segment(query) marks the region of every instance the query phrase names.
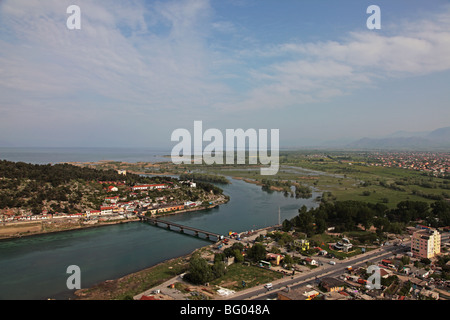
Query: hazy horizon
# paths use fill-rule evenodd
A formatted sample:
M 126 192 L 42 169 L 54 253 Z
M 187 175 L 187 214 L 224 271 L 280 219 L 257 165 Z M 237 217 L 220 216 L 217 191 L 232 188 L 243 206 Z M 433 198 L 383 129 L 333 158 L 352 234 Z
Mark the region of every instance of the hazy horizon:
M 424 137 L 435 130 L 429 131 L 396 131 L 382 136 L 364 137 L 360 137 L 352 139 L 346 139 L 322 141 L 315 145 L 314 144 L 306 145 L 280 145 L 279 150 L 291 150 L 314 149 L 340 150 L 351 149 L 359 149 L 351 146 L 351 143 L 353 143 L 363 139 L 374 139 L 405 138 Z M 165 146 L 138 145 L 134 146 L 117 146 L 113 145 L 99 146 L 68 146 L 58 145 L 54 146 L 36 145 L 26 145 L 2 144 L 3 141 L 0 141 L 0 148 L 14 148 L 21 149 L 19 148 L 53 149 L 51 148 L 60 149 L 94 149 L 98 148 L 111 149 L 117 148 L 118 149 L 148 149 L 154 151 L 158 150 L 163 151 L 170 151 L 177 142 L 170 142 L 170 144 Z M 202 149 L 211 142 L 203 141 Z M 368 149 L 381 149 L 374 147 L 372 148 L 361 148 L 361 150 Z M 450 130 L 450 126 L 437 129 L 441 129 L 445 128 Z M 248 140 L 246 143 L 246 149 L 248 149 Z M 434 147 L 430 147 L 430 150 L 437 149 Z M 385 149 L 388 150 L 392 149 L 392 146 Z M 222 150 L 217 149 L 217 153 Z M 450 136 L 447 142 L 450 141 Z

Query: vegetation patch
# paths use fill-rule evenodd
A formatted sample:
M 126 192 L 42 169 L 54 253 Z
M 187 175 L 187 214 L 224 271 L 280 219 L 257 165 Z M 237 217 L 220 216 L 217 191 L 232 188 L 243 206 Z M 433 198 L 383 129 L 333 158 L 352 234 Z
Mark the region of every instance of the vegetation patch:
M 277 272 L 267 269 L 251 265 L 247 265 L 239 263 L 235 263 L 227 267 L 227 274 L 211 282 L 211 284 L 226 288 L 232 290 L 238 291 L 256 286 L 270 282 L 283 277 L 283 275 Z

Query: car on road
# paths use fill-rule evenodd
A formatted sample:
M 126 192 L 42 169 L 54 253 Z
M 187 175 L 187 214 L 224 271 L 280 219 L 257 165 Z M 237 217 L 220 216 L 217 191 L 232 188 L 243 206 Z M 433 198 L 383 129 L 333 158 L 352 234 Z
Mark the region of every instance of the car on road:
M 335 265 L 337 263 L 334 261 L 329 261 L 330 266 L 331 265 Z
M 271 290 L 273 288 L 272 283 L 268 283 L 264 286 L 267 290 Z

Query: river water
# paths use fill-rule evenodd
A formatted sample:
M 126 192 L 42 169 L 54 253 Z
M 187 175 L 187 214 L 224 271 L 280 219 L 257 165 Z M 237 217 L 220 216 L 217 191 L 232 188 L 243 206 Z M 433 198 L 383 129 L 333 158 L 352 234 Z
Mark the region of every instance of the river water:
M 68 265 L 76 265 L 80 267 L 82 288 L 90 287 L 97 283 L 110 279 L 114 279 L 143 269 L 169 259 L 189 253 L 198 248 L 211 243 L 205 240 L 156 227 L 140 222 L 131 222 L 117 225 L 28 237 L 0 242 L 0 299 L 68 299 L 73 297 L 73 290 L 67 289 L 66 282 L 71 274 L 66 273 Z M 240 232 L 278 224 L 278 211 L 279 207 L 281 221 L 297 216 L 300 206 L 314 207 L 318 204 L 313 200 L 318 194 L 314 193 L 312 199 L 297 199 L 285 196 L 280 192 L 267 193 L 259 186 L 239 180 L 231 180 L 232 184 L 220 186 L 231 200 L 217 208 L 164 217 L 167 220 L 209 231 L 226 235 L 230 230 Z
M 206 240 L 163 229 L 139 222 L 132 222 L 110 226 L 27 237 L 19 239 L 0 241 L 0 300 L 18 299 L 23 300 L 52 298 L 59 299 L 71 299 L 74 291 L 67 288 L 66 282 L 71 274 L 67 273 L 67 268 L 72 265 L 78 265 L 81 271 L 81 288 L 87 288 L 109 279 L 114 279 L 149 267 L 169 259 L 187 254 L 210 243 Z M 318 205 L 314 200 L 319 194 L 315 192 L 310 199 L 298 199 L 287 197 L 278 192 L 269 193 L 262 190 L 260 186 L 229 178 L 233 184 L 219 186 L 232 198 L 229 202 L 213 209 L 163 217 L 167 220 L 209 231 L 226 235 L 230 230 L 240 232 L 278 224 L 278 209 L 281 221 L 297 216 L 300 206 L 314 207 Z M 104 148 L 103 149 L 79 148 L 36 149 L 32 148 L 0 148 L 0 159 L 42 164 L 51 162 L 112 160 L 133 162 L 142 161 L 161 161 L 166 153 L 157 150 Z

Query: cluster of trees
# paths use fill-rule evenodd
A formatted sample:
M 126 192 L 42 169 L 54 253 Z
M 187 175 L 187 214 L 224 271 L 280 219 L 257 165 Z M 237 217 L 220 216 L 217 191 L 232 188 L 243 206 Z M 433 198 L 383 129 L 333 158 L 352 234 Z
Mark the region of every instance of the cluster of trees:
M 244 261 L 244 257 L 242 254 L 243 248 L 244 250 L 244 245 L 241 243 L 237 243 L 236 241 L 231 247 L 227 247 L 224 251 L 216 256 L 214 256 L 221 260 L 224 261 L 226 257 L 227 258 L 231 258 L 230 257 L 234 258 L 235 263 L 236 262 L 242 262 Z
M 381 180 L 378 184 L 383 187 L 397 191 L 407 192 L 406 186 L 412 187 L 416 186 L 429 189 L 442 189 L 446 190 L 450 189 L 450 185 L 449 181 L 445 180 L 440 181 L 433 178 L 427 178 L 429 179 L 420 178 L 406 177 L 389 184 L 385 181 Z M 441 192 L 441 194 L 433 193 L 428 193 L 412 188 L 410 193 L 427 199 L 436 200 L 443 200 L 449 197 L 449 193 L 444 191 Z M 361 185 L 366 186 L 373 184 L 371 182 L 366 182 Z
M 50 183 L 55 187 L 66 183 L 72 180 L 97 181 L 126 181 L 127 184 L 132 185 L 138 183 L 146 183 L 150 178 L 130 173 L 125 176 L 120 174 L 115 170 L 99 170 L 92 168 L 80 167 L 69 164 L 45 164 L 47 165 L 32 164 L 21 162 L 13 162 L 5 160 L 0 160 L 0 177 L 20 181 L 24 179 L 34 180 L 38 183 Z
M 204 284 L 214 280 L 226 274 L 227 269 L 224 261 L 228 258 L 234 258 L 234 262 L 240 263 L 244 262 L 244 256 L 241 254 L 245 246 L 241 243 L 235 243 L 230 247 L 226 248 L 222 253 L 216 253 L 214 257 L 214 262 L 211 266 L 205 259 L 201 257 L 199 253 L 194 253 L 191 257 L 187 273 L 185 274 L 184 279 L 194 284 Z M 267 251 L 264 245 L 260 243 L 256 243 L 251 247 L 246 250 L 246 258 L 254 262 L 257 262 L 261 260 L 265 260 Z
M 442 192 L 442 194 L 425 193 L 421 191 L 417 190 L 412 190 L 411 194 L 414 195 L 416 195 L 427 199 L 436 200 L 444 200 L 444 199 L 449 197 L 449 194 L 446 192 Z
M 206 192 L 211 192 L 216 195 L 218 195 L 223 194 L 223 190 L 220 188 L 209 183 L 203 182 L 196 182 L 197 189 L 198 188 L 203 190 Z
M 205 259 L 201 257 L 199 253 L 194 253 L 190 260 L 189 267 L 187 272 L 184 276 L 184 279 L 194 284 L 204 284 L 222 276 L 226 274 L 226 266 L 224 262 L 219 259 L 215 259 L 214 265 L 209 265 Z
M 68 212 L 75 212 L 83 197 L 84 193 L 89 189 L 89 194 L 94 194 L 95 189 L 87 184 L 88 181 L 125 181 L 130 184 L 138 182 L 145 183 L 150 178 L 132 174 L 126 176 L 118 174 L 115 170 L 99 170 L 91 168 L 84 168 L 68 164 L 43 165 L 20 162 L 13 162 L 5 160 L 0 160 L 0 209 L 9 208 L 17 208 L 30 209 L 33 214 L 37 214 L 43 211 L 44 204 L 52 201 L 57 202 L 47 208 L 51 212 L 64 210 Z M 90 199 L 98 205 L 102 200 Z
M 111 181 L 120 182 L 125 181 L 125 185 L 169 183 L 178 183 L 179 179 L 163 176 L 150 177 L 129 173 L 125 176 L 118 173 L 114 170 L 104 170 L 80 167 L 68 164 L 43 165 L 31 164 L 1 160 L 0 165 L 0 209 L 13 208 L 29 209 L 34 214 L 41 213 L 46 203 L 56 202 L 46 207 L 51 212 L 60 212 L 64 211 L 69 213 L 76 212 L 83 207 L 98 208 L 106 195 L 105 186 L 91 181 Z M 209 183 L 199 181 L 196 190 L 187 189 L 186 200 L 198 200 L 202 193 L 222 194 L 223 190 Z M 121 196 L 127 195 L 119 190 Z
M 41 183 L 31 180 L 20 181 L 9 179 L 0 179 L 0 209 L 9 208 L 29 208 L 34 215 L 42 212 L 43 204 L 45 202 L 55 201 L 59 203 L 65 202 L 71 209 L 82 200 L 83 194 L 78 187 L 79 184 L 77 182 L 76 187 L 73 191 L 68 185 L 61 185 L 54 187 L 49 183 Z M 62 207 L 53 205 L 50 211 L 60 211 Z
M 409 185 L 414 185 L 419 186 L 424 188 L 435 189 L 450 189 L 450 181 L 445 179 L 440 180 L 433 177 L 423 178 L 409 177 L 405 177 L 403 178 L 395 181 L 395 184 L 400 185 L 406 186 Z
M 262 190 L 270 192 L 272 187 L 278 188 L 282 188 L 283 192 L 287 197 L 290 193 L 292 197 L 294 194 L 296 198 L 310 198 L 312 195 L 312 191 L 310 187 L 302 185 L 298 183 L 293 183 L 287 179 L 286 181 L 270 179 L 262 179 L 261 182 L 262 186 Z
M 443 201 L 437 201 L 431 204 L 419 201 L 405 201 L 399 202 L 395 208 L 389 209 L 383 204 L 378 203 L 374 204 L 366 202 L 349 200 L 351 201 L 341 201 L 321 203 L 319 207 L 308 210 L 305 205 L 299 209 L 299 214 L 292 219 L 283 221 L 283 229 L 287 231 L 294 227 L 298 230 L 305 233 L 309 236 L 316 234 L 322 233 L 329 227 L 335 227 L 336 232 L 340 232 L 358 230 L 360 225 L 367 229 L 374 225 L 377 229 L 377 232 L 385 232 L 402 233 L 407 225 L 415 221 L 423 221 L 422 223 L 436 228 L 450 225 L 450 203 Z
M 303 198 L 307 199 L 311 197 L 312 197 L 312 191 L 310 187 L 297 184 L 295 188 L 295 197 L 298 198 Z
M 207 182 L 213 183 L 228 184 L 231 182 L 225 177 L 220 175 L 211 174 L 195 173 L 184 173 L 180 175 L 180 181 L 189 180 Z

